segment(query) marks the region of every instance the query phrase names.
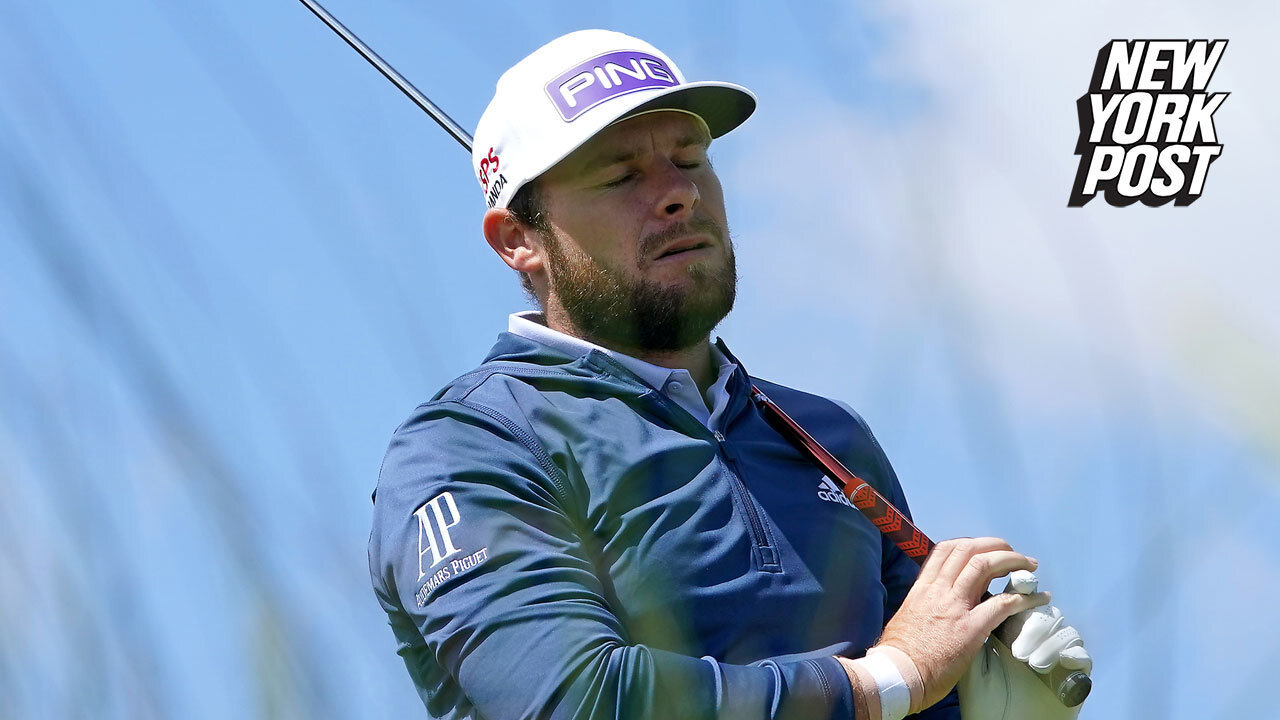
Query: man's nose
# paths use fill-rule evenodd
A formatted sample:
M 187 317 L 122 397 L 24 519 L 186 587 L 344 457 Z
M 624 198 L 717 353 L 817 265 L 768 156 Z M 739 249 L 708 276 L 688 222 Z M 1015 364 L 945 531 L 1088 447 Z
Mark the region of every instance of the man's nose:
M 655 206 L 655 213 L 664 220 L 690 215 L 700 199 L 700 195 L 697 184 L 682 170 L 669 160 L 663 160 L 659 177 L 663 185 L 663 190 Z

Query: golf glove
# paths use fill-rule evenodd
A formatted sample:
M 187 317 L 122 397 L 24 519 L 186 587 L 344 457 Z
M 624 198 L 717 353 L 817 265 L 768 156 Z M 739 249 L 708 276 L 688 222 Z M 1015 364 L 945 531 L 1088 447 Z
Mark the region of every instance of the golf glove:
M 1022 626 L 1008 649 L 993 638 L 988 639 L 958 685 L 963 720 L 1072 720 L 1077 717 L 1081 706 L 1066 708 L 1034 673 L 1048 673 L 1055 665 L 1090 673 L 1092 661 L 1077 630 L 1065 622 L 1060 611 L 1055 606 L 1045 606 L 1010 617 L 1009 624 Z M 1035 576 L 1022 570 L 1011 574 L 1008 592 L 1030 593 L 1036 590 Z

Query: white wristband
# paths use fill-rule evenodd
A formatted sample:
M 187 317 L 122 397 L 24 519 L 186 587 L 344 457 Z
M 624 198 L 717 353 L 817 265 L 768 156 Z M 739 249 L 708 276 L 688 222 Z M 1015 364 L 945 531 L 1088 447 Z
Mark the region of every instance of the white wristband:
M 880 700 L 882 720 L 902 720 L 910 711 L 911 699 L 910 690 L 898 667 L 890 660 L 882 655 L 872 654 L 857 660 L 875 681 Z

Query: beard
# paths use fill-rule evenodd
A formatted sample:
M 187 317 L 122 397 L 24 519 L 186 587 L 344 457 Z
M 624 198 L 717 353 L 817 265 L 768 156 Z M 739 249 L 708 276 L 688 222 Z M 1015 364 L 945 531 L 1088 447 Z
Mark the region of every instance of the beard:
M 546 253 L 550 287 L 575 329 L 587 339 L 607 347 L 648 351 L 673 351 L 685 349 L 708 338 L 711 331 L 732 309 L 736 294 L 736 265 L 731 241 L 727 234 L 714 220 L 698 218 L 683 226 L 647 237 L 640 243 L 637 265 L 663 244 L 694 231 L 706 232 L 716 238 L 726 255 L 718 262 L 713 259 L 690 263 L 682 269 L 691 282 L 679 287 L 667 286 L 654 281 L 630 276 L 624 269 L 592 258 L 574 247 L 565 245 L 549 231 L 541 233 Z

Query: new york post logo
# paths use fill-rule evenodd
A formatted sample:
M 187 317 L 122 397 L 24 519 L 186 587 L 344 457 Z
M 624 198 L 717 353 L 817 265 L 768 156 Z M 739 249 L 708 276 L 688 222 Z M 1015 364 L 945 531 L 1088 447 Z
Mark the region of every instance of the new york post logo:
M 544 89 L 565 122 L 569 122 L 596 105 L 615 97 L 647 88 L 675 86 L 679 84 L 674 72 L 658 57 L 639 51 L 617 51 L 592 58 L 569 69 L 547 83 Z
M 1089 92 L 1077 100 L 1080 135 L 1074 152 L 1081 157 L 1068 207 L 1081 207 L 1102 191 L 1107 203 L 1121 207 L 1140 201 L 1149 206 L 1161 206 L 1172 200 L 1176 206 L 1189 205 L 1201 196 L 1210 165 L 1222 154 L 1212 116 L 1230 93 L 1208 93 L 1206 89 L 1229 41 L 1225 40 L 1113 40 L 1099 50 Z

